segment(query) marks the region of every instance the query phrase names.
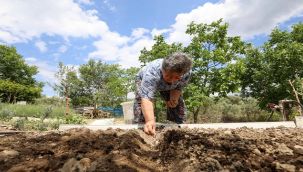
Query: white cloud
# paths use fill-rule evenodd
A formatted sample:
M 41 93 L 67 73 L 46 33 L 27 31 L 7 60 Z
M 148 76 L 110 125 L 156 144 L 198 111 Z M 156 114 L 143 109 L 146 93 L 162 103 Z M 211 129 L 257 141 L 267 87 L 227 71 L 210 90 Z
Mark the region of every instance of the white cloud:
M 106 61 L 111 61 L 116 62 L 122 66 L 124 68 L 126 68 L 134 66 L 139 67 L 140 65 L 138 58 L 140 54 L 140 50 L 141 50 L 145 47 L 150 48 L 153 44 L 153 40 L 149 37 L 144 36 L 139 38 L 137 38 L 135 42 L 134 40 L 125 38 L 126 43 L 125 41 L 123 44 L 117 45 L 117 43 L 113 42 L 109 43 L 108 41 L 104 40 L 100 40 L 94 43 L 95 46 L 97 50 L 89 54 L 89 58 L 100 59 Z
M 47 51 L 47 47 L 45 42 L 41 41 L 37 41 L 35 44 L 35 45 L 40 51 L 41 52 L 46 52 Z
M 37 59 L 33 57 L 27 57 L 29 58 L 25 58 L 25 61 L 30 63 L 31 64 L 37 61 Z
M 188 35 L 185 34 L 186 26 L 192 21 L 200 23 L 209 23 L 217 20 L 221 18 L 226 22 L 230 23 L 229 32 L 230 35 L 239 35 L 246 39 L 250 39 L 258 35 L 264 34 L 268 34 L 275 26 L 288 20 L 292 17 L 301 15 L 303 12 L 303 5 L 302 0 L 294 0 L 290 1 L 286 0 L 244 0 L 227 0 L 216 3 L 207 3 L 195 9 L 188 13 L 178 14 L 176 18 L 175 17 L 176 22 L 171 26 L 172 31 L 169 35 L 168 42 L 179 42 L 188 43 L 190 39 Z
M 26 60 L 27 64 L 37 66 L 39 71 L 37 75 L 38 76 L 40 81 L 53 83 L 57 82 L 57 80 L 55 76 L 55 74 L 57 70 L 57 66 L 55 65 L 53 65 L 46 61 L 42 61 L 37 59 L 38 58 L 31 57 L 27 57 L 29 58 L 25 58 L 25 62 Z
M 106 5 L 106 6 L 110 11 L 115 12 L 116 11 L 116 7 L 109 2 L 109 0 L 103 0 L 104 5 Z
M 144 35 L 149 33 L 149 30 L 144 28 L 135 28 L 137 29 L 133 29 L 131 36 L 133 40 L 134 39 L 135 40 L 140 38 L 144 36 Z
M 8 1 L 1 1 L 0 10 L 0 40 L 9 43 L 24 42 L 31 40 L 35 37 L 39 37 L 43 34 L 52 35 L 58 35 L 64 37 L 65 39 L 69 37 L 82 37 L 84 38 L 90 36 L 96 37 L 100 36 L 108 31 L 108 26 L 96 16 L 96 10 L 82 10 L 79 5 L 71 0 L 63 0 L 59 2 L 55 2 L 51 0 L 29 0 L 25 1 L 13 0 Z
M 68 48 L 67 45 L 61 45 L 58 50 L 61 54 L 62 53 L 66 52 Z
M 75 0 L 80 4 L 88 5 L 92 5 L 95 3 L 91 0 Z
M 152 37 L 164 34 L 168 33 L 172 30 L 170 29 L 158 29 L 154 28 L 151 33 Z

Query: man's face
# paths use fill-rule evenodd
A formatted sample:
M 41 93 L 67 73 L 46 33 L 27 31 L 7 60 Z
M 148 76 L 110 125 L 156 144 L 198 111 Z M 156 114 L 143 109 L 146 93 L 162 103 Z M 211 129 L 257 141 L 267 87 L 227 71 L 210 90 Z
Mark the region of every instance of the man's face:
M 162 69 L 163 78 L 166 82 L 171 84 L 176 82 L 180 80 L 182 76 L 183 75 L 175 72 L 171 72 L 163 70 Z

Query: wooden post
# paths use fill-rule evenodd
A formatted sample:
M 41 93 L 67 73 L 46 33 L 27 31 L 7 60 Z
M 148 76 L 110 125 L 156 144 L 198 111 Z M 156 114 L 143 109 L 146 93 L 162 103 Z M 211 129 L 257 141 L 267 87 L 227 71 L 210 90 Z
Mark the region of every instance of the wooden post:
M 68 90 L 67 86 L 65 84 L 65 90 L 66 104 L 66 110 L 65 114 L 68 115 L 69 113 L 69 103 Z
M 298 96 L 297 90 L 296 92 L 294 85 L 293 84 L 294 81 L 289 80 L 290 85 L 291 85 L 296 98 L 297 102 L 299 105 L 299 112 L 302 117 L 302 105 Z

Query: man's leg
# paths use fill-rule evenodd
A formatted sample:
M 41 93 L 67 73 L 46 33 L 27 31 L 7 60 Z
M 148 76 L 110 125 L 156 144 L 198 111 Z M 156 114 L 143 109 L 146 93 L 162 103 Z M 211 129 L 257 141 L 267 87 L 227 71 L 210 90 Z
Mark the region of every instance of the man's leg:
M 184 100 L 183 100 L 182 96 L 181 96 L 178 101 L 178 105 L 174 108 L 167 107 L 167 120 L 172 121 L 178 124 L 181 124 L 185 122 L 186 118 L 185 111 L 186 111 L 185 106 Z M 160 94 L 162 98 L 166 101 L 169 101 L 170 99 L 170 91 L 160 91 Z
M 135 97 L 133 110 L 134 112 L 134 121 L 132 122 L 137 123 L 145 123 L 144 116 L 142 112 L 141 103 L 141 98 L 138 93 L 139 88 L 141 84 L 141 81 L 140 80 L 136 80 L 136 86 Z

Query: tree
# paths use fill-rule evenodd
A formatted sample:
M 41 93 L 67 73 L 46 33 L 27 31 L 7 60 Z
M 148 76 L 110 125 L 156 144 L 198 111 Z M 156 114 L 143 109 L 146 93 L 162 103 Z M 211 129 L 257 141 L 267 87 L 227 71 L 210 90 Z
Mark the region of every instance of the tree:
M 75 69 L 73 67 L 65 66 L 61 61 L 59 64 L 59 71 L 55 74 L 56 78 L 59 80 L 59 83 L 53 86 L 54 90 L 58 92 L 60 96 L 64 96 L 65 97 L 66 107 L 66 114 L 69 114 L 69 110 L 70 102 L 69 103 L 70 96 L 73 92 L 74 94 L 76 89 L 77 91 L 77 87 L 78 85 L 74 83 L 77 83 L 77 78 Z
M 183 51 L 183 49 L 182 44 L 178 43 L 174 43 L 170 45 L 165 42 L 163 35 L 157 35 L 159 36 L 155 36 L 154 39 L 155 42 L 150 51 L 149 51 L 144 47 L 142 51 L 141 49 L 141 53 L 139 57 L 139 60 L 145 67 L 146 63 L 147 63 L 160 58 L 164 58 L 173 53 L 173 52 L 182 51 Z
M 120 70 L 119 65 L 111 64 L 106 64 L 99 61 L 90 60 L 87 64 L 81 65 L 79 69 L 80 75 L 80 77 L 84 84 L 84 87 L 89 95 L 92 96 L 93 104 L 95 104 L 99 103 L 103 105 L 109 105 L 114 106 L 116 102 L 120 100 L 123 95 L 124 97 L 126 90 L 125 92 L 125 88 L 118 87 L 118 86 L 122 86 L 121 76 L 123 73 L 121 69 Z M 124 94 L 122 95 L 121 94 L 122 91 Z
M 135 92 L 135 84 L 136 76 L 139 71 L 139 68 L 133 67 L 123 70 L 123 77 L 122 77 L 124 81 L 123 80 L 124 86 L 125 86 L 128 93 L 131 92 Z
M 68 95 L 71 99 L 72 104 L 76 106 L 79 105 L 91 105 L 98 106 L 98 105 L 115 107 L 120 105 L 120 103 L 126 100 L 126 93 L 134 88 L 130 85 L 133 81 L 135 73 L 138 69 L 134 68 L 126 69 L 121 69 L 119 65 L 113 64 L 107 64 L 100 62 L 102 61 L 89 60 L 87 64 L 80 65 L 79 70 L 72 69 L 59 63 L 59 71 L 56 78 L 61 78 L 59 85 L 55 88 L 61 95 L 65 95 L 65 90 L 68 90 Z
M 3 102 L 13 103 L 20 100 L 27 101 L 32 101 L 36 98 L 40 97 L 41 95 L 43 85 L 41 82 L 37 82 L 34 78 L 38 71 L 36 66 L 30 66 L 26 64 L 22 56 L 18 54 L 15 47 L 6 46 L 4 45 L 0 45 L 0 88 L 0 95 Z
M 289 80 L 299 80 L 303 78 L 303 29 L 303 23 L 299 23 L 292 26 L 292 31 L 283 31 L 277 28 L 274 29 L 271 33 L 268 41 L 259 49 L 250 49 L 244 62 L 245 66 L 245 71 L 242 77 L 242 91 L 248 96 L 256 97 L 260 102 L 260 107 L 265 108 L 267 103 L 278 103 L 279 100 L 286 99 L 295 99 L 292 90 Z M 295 84 L 297 89 L 301 83 Z
M 188 27 L 186 31 L 192 38 L 191 43 L 185 48 L 185 52 L 189 53 L 193 59 L 193 66 L 191 83 L 186 91 L 185 95 L 187 98 L 188 109 L 194 114 L 194 122 L 197 122 L 197 116 L 201 107 L 203 106 L 205 98 L 217 93 L 221 96 L 225 96 L 229 93 L 239 91 L 242 73 L 244 69 L 242 59 L 245 54 L 246 48 L 250 46 L 241 40 L 239 36 L 233 37 L 227 36 L 228 23 L 222 23 L 222 19 L 210 24 L 196 24 L 192 22 Z

